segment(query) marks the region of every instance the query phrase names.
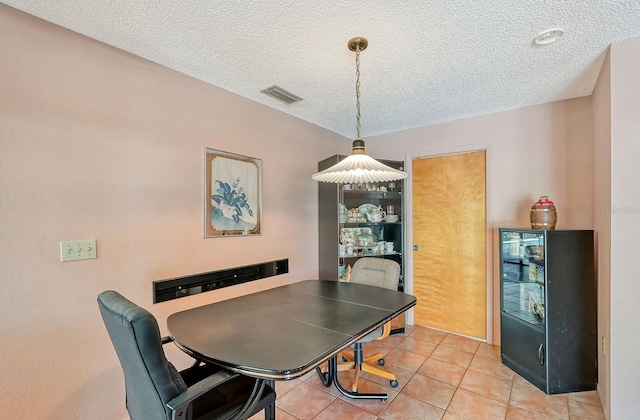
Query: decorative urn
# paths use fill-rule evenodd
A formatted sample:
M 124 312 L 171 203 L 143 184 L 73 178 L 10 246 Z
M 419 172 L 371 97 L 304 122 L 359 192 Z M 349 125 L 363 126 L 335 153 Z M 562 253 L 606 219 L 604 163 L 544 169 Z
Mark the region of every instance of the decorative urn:
M 530 220 L 532 229 L 544 230 L 551 229 L 555 229 L 557 220 L 557 214 L 555 205 L 553 201 L 549 200 L 548 196 L 541 196 L 539 200 L 531 207 Z

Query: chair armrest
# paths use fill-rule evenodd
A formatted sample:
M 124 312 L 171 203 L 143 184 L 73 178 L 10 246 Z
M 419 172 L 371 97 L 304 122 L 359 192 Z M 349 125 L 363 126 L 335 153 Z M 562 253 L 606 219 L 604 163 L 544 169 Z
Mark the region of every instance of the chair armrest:
M 187 410 L 193 400 L 203 395 L 209 391 L 230 380 L 240 375 L 229 371 L 220 371 L 192 385 L 186 390 L 171 400 L 166 404 L 172 411 L 172 420 L 184 419 L 186 418 Z
M 391 322 L 388 322 L 383 325 L 383 332 L 381 336 L 375 339 L 376 340 L 382 340 L 386 338 L 390 335 L 391 329 Z

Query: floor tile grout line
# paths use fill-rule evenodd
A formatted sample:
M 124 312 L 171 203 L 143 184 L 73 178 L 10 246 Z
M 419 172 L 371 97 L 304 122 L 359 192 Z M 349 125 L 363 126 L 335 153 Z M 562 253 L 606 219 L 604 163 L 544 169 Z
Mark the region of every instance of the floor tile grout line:
M 451 405 L 456 394 L 460 389 L 500 403 L 505 405 L 505 402 L 483 394 L 461 387 L 462 382 L 466 376 L 470 371 L 491 377 L 495 380 L 505 381 L 504 376 L 498 369 L 491 369 L 492 374 L 487 370 L 482 371 L 471 367 L 476 356 L 493 361 L 500 360 L 495 358 L 495 352 L 484 350 L 483 354 L 479 354 L 481 343 L 474 349 L 476 350 L 472 353 L 462 349 L 450 346 L 446 339 L 449 334 L 445 334 L 441 340 L 437 343 L 430 340 L 424 340 L 412 335 L 420 328 L 427 328 L 418 326 L 417 328 L 412 328 L 409 332 L 393 342 L 386 343 L 391 350 L 388 351 L 398 350 L 426 358 L 417 369 L 402 369 L 411 373 L 406 379 L 404 385 L 394 398 L 401 394 L 405 397 L 410 397 L 418 401 L 437 407 L 433 404 L 411 396 L 405 392 L 407 384 L 414 379 L 422 367 L 427 361 L 432 360 L 460 367 L 462 366 L 457 365 L 432 357 L 433 353 L 440 345 L 460 351 L 471 354 L 471 361 L 465 366 L 460 380 L 456 386 L 453 395 L 448 403 L 444 413 L 449 413 L 464 417 L 457 413 L 450 411 Z M 409 337 L 435 345 L 433 349 L 428 356 L 399 347 Z M 513 373 L 508 381 L 510 384 L 509 392 L 506 404 L 507 410 L 504 417 L 508 416 L 509 408 L 521 410 L 540 416 L 547 418 L 547 414 L 513 405 L 514 390 L 519 376 Z M 601 412 L 603 411 L 602 406 L 594 403 L 592 399 L 581 400 L 568 395 L 564 398 L 569 419 L 572 418 L 570 409 L 571 401 L 581 406 L 597 409 Z M 382 419 L 391 404 L 386 404 L 380 413 L 375 414 L 365 410 L 364 411 L 374 416 L 378 420 Z M 315 415 L 318 416 L 337 400 L 345 401 L 325 390 L 321 390 L 331 396 L 331 402 L 319 413 Z M 286 410 L 282 410 L 294 418 L 298 419 Z M 439 380 L 426 375 L 430 379 L 437 381 Z M 377 383 L 384 388 L 389 388 L 379 383 Z M 284 395 L 286 395 L 292 389 L 289 389 Z M 317 389 L 315 385 L 307 383 Z M 300 381 L 300 383 L 306 383 L 306 381 Z M 355 406 L 359 409 L 363 410 L 361 407 Z M 495 348 L 495 345 L 488 345 Z
M 461 379 L 457 386 L 455 391 L 454 394 L 449 402 L 445 411 L 445 413 L 448 412 L 463 417 L 467 418 L 461 414 L 457 413 L 454 411 L 449 411 L 449 408 L 458 390 L 462 389 L 464 390 L 480 396 L 483 397 L 491 399 L 491 398 L 473 391 L 465 389 L 460 386 L 470 368 L 469 368 L 471 364 L 471 361 L 467 367 L 466 367 Z M 473 354 L 473 357 L 475 357 L 477 352 L 477 348 L 476 350 Z M 508 404 L 507 406 L 507 412 L 508 410 Z M 506 417 L 506 411 L 505 413 L 505 419 Z M 492 399 L 496 402 L 497 400 Z M 434 359 L 437 360 L 439 359 Z
M 460 388 L 461 389 L 474 394 L 497 402 L 502 404 L 506 404 L 508 412 L 509 402 L 506 403 L 502 401 L 496 399 L 465 388 L 461 388 L 462 381 L 467 373 L 470 369 L 471 360 L 468 365 L 464 368 L 465 370 L 460 381 L 456 387 L 456 389 L 454 392 L 454 397 Z M 427 358 L 423 364 L 430 358 L 432 358 L 432 355 L 440 345 L 445 347 L 450 348 L 461 351 L 465 353 L 472 354 L 472 360 L 477 354 L 478 346 L 474 352 L 472 353 L 453 347 L 448 346 L 443 343 L 446 338 L 449 334 L 446 334 L 440 342 Z M 476 371 L 472 368 L 471 371 L 479 373 L 484 375 L 489 376 L 495 379 L 501 380 L 500 378 L 481 372 Z M 452 363 L 433 357 L 433 361 L 434 360 L 444 363 L 450 364 Z M 511 387 L 509 391 L 509 400 L 513 387 L 513 381 L 515 377 L 512 377 Z M 452 401 L 453 401 L 453 396 L 447 405 L 445 413 L 448 411 Z M 414 371 L 412 377 L 416 375 L 420 369 L 419 367 L 418 370 Z M 452 413 L 457 415 L 461 415 L 460 414 L 450 411 Z M 393 348 L 396 349 L 399 343 Z M 429 377 L 431 379 L 436 380 L 438 379 Z M 424 402 L 423 400 L 418 399 L 416 400 Z M 479 358 L 484 356 L 478 355 Z M 454 366 L 459 366 L 457 365 L 451 365 Z M 403 340 L 399 341 L 402 342 Z M 506 418 L 506 411 L 505 416 Z
M 485 398 L 495 401 L 501 404 L 506 404 L 505 419 L 507 414 L 509 406 L 509 402 L 513 385 L 513 377 L 509 393 L 509 398 L 507 402 L 501 401 L 486 395 L 476 392 L 472 390 L 461 387 L 462 382 L 469 371 L 475 372 L 498 380 L 502 380 L 502 379 L 492 375 L 482 372 L 477 371 L 471 368 L 471 361 L 465 369 L 461 379 L 455 390 L 454 395 L 449 402 L 445 411 L 446 412 L 448 411 L 454 414 L 461 415 L 453 411 L 449 411 L 450 406 L 456 393 L 461 389 L 479 396 Z M 472 360 L 476 357 L 474 356 L 483 357 L 482 355 L 478 355 L 477 352 L 480 346 L 478 346 L 472 355 L 473 355 Z M 436 358 L 433 359 L 441 361 Z M 440 362 L 449 363 L 444 361 Z M 446 340 L 446 335 L 445 338 Z M 447 344 L 442 344 L 445 345 Z M 456 366 L 458 365 L 453 365 Z M 431 378 L 434 379 L 436 378 Z

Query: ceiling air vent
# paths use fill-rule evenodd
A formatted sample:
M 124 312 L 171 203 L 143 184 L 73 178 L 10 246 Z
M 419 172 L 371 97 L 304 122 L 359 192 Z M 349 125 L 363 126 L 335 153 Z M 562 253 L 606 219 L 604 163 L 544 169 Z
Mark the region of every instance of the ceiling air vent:
M 260 91 L 265 94 L 281 101 L 287 104 L 291 104 L 302 100 L 303 99 L 295 95 L 276 85 L 271 86 Z

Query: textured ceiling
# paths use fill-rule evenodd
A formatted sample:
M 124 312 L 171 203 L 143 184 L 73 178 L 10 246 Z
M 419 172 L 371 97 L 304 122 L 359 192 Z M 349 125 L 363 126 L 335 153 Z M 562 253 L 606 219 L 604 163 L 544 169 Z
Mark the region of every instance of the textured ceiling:
M 410 0 L 397 1 L 301 0 L 81 0 L 3 0 L 7 5 L 132 53 L 351 138 L 355 136 L 355 55 L 347 49 L 347 41 L 356 35 L 369 39 L 369 48 L 361 54 L 362 132 L 363 137 L 531 105 L 591 94 L 607 48 L 612 43 L 640 35 L 640 0 L 462 0 L 440 1 Z M 274 83 L 303 98 L 302 102 L 286 105 L 259 92 Z M 535 45 L 532 40 L 541 32 L 552 27 L 561 27 L 566 33 L 558 42 L 544 46 Z

